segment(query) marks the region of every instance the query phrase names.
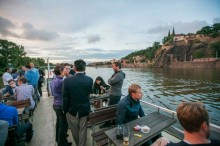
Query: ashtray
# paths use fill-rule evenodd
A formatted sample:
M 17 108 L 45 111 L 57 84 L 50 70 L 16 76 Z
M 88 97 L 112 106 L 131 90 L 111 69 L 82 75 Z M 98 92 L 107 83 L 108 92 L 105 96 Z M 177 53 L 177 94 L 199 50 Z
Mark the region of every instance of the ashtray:
M 150 132 L 150 128 L 148 126 L 144 125 L 141 127 L 141 131 L 144 133 L 149 133 Z

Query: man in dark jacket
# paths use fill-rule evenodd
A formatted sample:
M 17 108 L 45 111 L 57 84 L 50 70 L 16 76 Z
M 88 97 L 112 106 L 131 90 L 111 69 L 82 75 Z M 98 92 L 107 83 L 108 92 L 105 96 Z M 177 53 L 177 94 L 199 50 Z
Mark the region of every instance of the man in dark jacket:
M 68 124 L 70 129 L 71 129 L 73 138 L 77 146 L 84 146 L 86 145 L 87 133 L 87 117 L 91 109 L 90 108 L 89 96 L 92 92 L 93 79 L 85 74 L 86 63 L 83 60 L 79 59 L 81 60 L 77 60 L 74 62 L 75 68 L 76 73 L 74 75 L 64 79 L 63 88 L 63 109 L 66 114 Z

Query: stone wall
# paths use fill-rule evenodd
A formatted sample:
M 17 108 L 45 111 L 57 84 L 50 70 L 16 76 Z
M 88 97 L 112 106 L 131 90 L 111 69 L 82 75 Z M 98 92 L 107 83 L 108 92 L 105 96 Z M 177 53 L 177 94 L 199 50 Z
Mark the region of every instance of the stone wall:
M 188 61 L 184 62 L 176 62 L 170 63 L 172 64 L 168 67 L 181 68 L 220 68 L 220 60 L 216 60 L 218 61 L 208 62 L 192 62 Z

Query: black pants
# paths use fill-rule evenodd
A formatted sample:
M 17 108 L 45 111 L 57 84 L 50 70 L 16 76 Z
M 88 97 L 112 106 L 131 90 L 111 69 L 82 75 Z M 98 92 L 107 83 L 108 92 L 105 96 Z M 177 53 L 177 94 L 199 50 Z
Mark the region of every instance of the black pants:
M 110 95 L 109 105 L 110 105 L 118 104 L 119 100 L 120 102 L 121 96 L 116 96 Z M 115 125 L 115 120 L 111 120 L 113 121 L 109 121 L 104 124 L 111 125 Z
M 38 85 L 38 90 L 41 97 L 42 97 L 42 85 Z
M 66 136 L 66 135 L 68 128 L 68 124 L 66 119 L 66 115 L 63 112 L 61 107 L 53 105 L 53 108 L 55 112 L 57 117 L 56 124 L 56 141 L 58 142 L 58 146 L 66 146 L 68 143 Z
M 110 105 L 118 104 L 119 100 L 120 102 L 121 96 L 116 96 L 110 95 L 109 105 Z

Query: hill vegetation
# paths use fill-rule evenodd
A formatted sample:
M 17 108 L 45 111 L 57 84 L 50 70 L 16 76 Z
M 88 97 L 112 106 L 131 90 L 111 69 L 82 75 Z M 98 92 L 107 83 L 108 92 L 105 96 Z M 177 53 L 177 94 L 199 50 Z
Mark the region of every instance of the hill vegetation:
M 141 61 L 142 63 L 150 61 L 157 66 L 159 63 L 159 66 L 165 66 L 169 65 L 170 61 L 169 57 L 172 53 L 173 58 L 177 61 L 189 61 L 196 58 L 218 57 L 220 57 L 220 23 L 217 23 L 212 26 L 206 26 L 196 32 L 196 34 L 191 33 L 185 34 L 180 34 L 176 35 L 173 27 L 172 35 L 169 29 L 168 35 L 163 38 L 162 41 L 163 45 L 162 45 L 158 42 L 154 42 L 152 46 L 145 49 L 133 52 L 122 58 L 123 59 L 127 59 L 131 63 L 133 62 L 135 57 L 139 56 L 145 59 Z M 179 41 L 173 40 L 175 39 L 173 38 L 177 36 L 181 36 L 185 39 L 183 39 Z

